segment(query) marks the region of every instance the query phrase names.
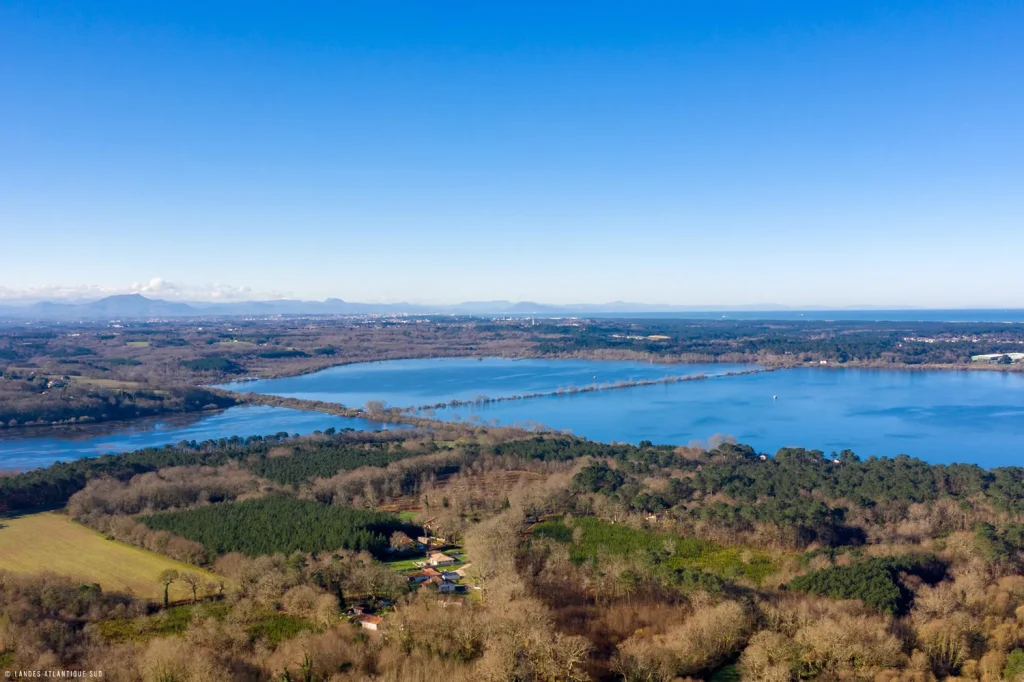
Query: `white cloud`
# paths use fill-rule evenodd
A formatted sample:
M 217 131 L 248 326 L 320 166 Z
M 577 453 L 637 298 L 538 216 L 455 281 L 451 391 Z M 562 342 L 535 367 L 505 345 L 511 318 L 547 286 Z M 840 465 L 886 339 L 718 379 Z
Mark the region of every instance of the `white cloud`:
M 137 293 L 150 298 L 178 301 L 219 302 L 254 300 L 269 300 L 285 298 L 285 294 L 278 292 L 255 292 L 249 287 L 215 283 L 204 285 L 193 285 L 170 282 L 159 277 L 155 277 L 146 282 L 137 282 L 125 287 L 107 287 L 95 285 L 46 285 L 18 289 L 0 286 L 0 301 L 15 302 L 31 302 L 45 300 L 68 301 L 82 301 L 93 300 L 113 295 Z

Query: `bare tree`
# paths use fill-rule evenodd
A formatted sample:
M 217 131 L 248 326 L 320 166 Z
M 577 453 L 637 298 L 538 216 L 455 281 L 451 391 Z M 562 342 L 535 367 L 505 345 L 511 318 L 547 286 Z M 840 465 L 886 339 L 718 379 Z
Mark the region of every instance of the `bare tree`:
M 173 569 L 168 569 L 161 572 L 158 579 L 164 589 L 164 608 L 169 607 L 169 587 L 174 581 L 178 580 L 180 576 L 178 571 Z
M 198 602 L 198 590 L 203 582 L 203 578 L 199 574 L 192 572 L 185 572 L 180 575 L 180 579 L 190 587 L 193 595 L 193 602 Z
M 401 531 L 395 531 L 390 538 L 390 547 L 397 551 L 403 551 L 409 548 L 412 544 L 411 538 L 405 533 Z

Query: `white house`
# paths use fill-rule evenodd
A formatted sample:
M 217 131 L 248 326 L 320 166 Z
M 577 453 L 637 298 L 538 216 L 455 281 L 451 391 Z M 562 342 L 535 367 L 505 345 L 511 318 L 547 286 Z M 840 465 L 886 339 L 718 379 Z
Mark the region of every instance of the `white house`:
M 436 552 L 429 555 L 427 563 L 431 566 L 444 566 L 456 563 L 455 559 L 440 552 Z

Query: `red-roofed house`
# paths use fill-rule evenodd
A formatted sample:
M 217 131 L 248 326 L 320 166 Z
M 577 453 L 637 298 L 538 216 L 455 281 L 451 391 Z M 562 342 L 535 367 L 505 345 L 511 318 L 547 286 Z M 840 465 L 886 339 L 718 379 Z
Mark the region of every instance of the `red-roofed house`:
M 359 615 L 356 620 L 361 623 L 361 627 L 365 629 L 377 631 L 379 630 L 383 620 L 380 616 L 370 615 Z

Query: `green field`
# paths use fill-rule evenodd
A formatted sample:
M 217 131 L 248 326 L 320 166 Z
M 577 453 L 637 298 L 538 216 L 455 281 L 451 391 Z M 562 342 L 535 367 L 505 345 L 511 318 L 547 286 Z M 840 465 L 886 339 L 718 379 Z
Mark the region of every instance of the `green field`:
M 416 556 L 417 557 L 384 562 L 388 568 L 401 573 L 410 572 L 421 570 L 416 564 L 416 562 L 422 562 L 426 560 L 426 554 L 421 554 Z
M 84 377 L 73 377 L 72 381 L 77 384 L 92 385 L 109 389 L 114 389 L 133 390 L 146 387 L 142 383 L 112 379 L 107 379 Z
M 130 341 L 125 343 L 127 347 L 145 348 L 150 346 L 150 342 L 146 341 Z
M 579 517 L 574 520 L 572 529 L 566 526 L 563 519 L 550 519 L 534 526 L 534 536 L 547 537 L 568 545 L 570 559 L 577 564 L 589 563 L 597 568 L 603 556 L 640 557 L 670 568 L 693 567 L 728 579 L 745 578 L 758 583 L 775 570 L 770 556 L 760 552 L 746 552 L 738 548 L 724 547 L 701 538 L 672 536 L 610 523 L 591 517 Z
M 86 583 L 99 583 L 104 590 L 129 592 L 139 597 L 151 599 L 162 599 L 162 589 L 157 580 L 161 571 L 168 569 L 197 572 L 211 579 L 217 578 L 204 571 L 145 550 L 107 539 L 102 535 L 57 513 L 46 512 L 10 518 L 0 517 L 0 568 L 16 573 L 36 573 L 47 572 L 67 576 Z M 170 596 L 172 600 L 191 598 L 191 591 L 181 582 L 171 585 Z

